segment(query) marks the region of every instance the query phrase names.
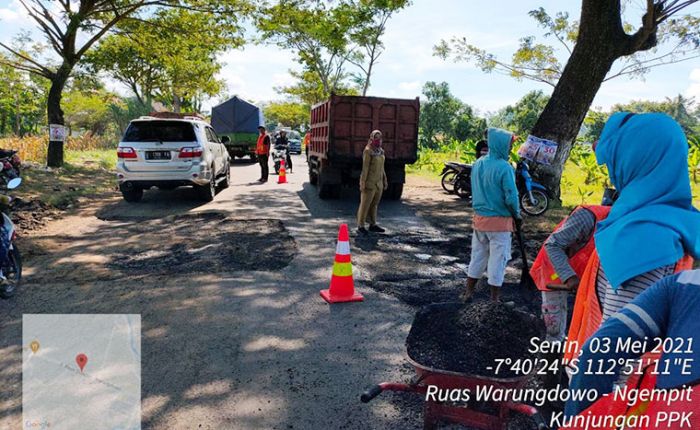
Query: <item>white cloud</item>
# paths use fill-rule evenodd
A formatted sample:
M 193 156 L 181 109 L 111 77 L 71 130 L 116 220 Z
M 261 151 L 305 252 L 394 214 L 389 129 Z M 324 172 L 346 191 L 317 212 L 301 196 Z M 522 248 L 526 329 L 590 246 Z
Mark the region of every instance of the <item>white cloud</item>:
M 689 76 L 690 84 L 685 91 L 685 96 L 690 97 L 695 97 L 696 100 L 700 101 L 700 68 L 695 68 L 690 72 Z
M 284 72 L 282 73 L 277 73 L 273 74 L 272 79 L 272 85 L 276 87 L 283 86 L 290 86 L 296 82 L 295 78 L 288 72 Z
M 411 82 L 402 82 L 398 84 L 398 88 L 401 90 L 406 91 L 414 91 L 420 88 L 420 81 L 413 81 Z
M 11 23 L 16 25 L 21 23 L 21 21 L 29 21 L 30 18 L 26 10 L 18 0 L 13 0 L 8 2 L 7 6 L 0 8 L 0 20 L 5 24 Z
M 11 9 L 5 8 L 1 8 L 0 11 L 0 19 L 4 22 L 11 22 L 19 19 L 20 17 L 19 13 Z

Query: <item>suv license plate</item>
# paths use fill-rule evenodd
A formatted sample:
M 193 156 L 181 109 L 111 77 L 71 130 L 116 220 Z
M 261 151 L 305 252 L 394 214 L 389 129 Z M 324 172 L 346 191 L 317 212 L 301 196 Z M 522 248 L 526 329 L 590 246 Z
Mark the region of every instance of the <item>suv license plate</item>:
M 169 151 L 147 151 L 145 155 L 147 160 L 170 160 L 171 158 L 171 152 Z

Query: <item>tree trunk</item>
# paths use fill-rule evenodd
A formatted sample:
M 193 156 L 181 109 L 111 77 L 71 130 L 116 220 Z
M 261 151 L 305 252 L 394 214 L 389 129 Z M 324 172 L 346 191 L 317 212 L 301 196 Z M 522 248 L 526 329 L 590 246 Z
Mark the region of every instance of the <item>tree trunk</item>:
M 366 77 L 363 88 L 362 96 L 365 97 L 370 86 L 370 81 L 373 67 L 374 59 L 371 59 L 368 68 L 366 75 Z
M 601 85 L 616 59 L 623 55 L 623 51 L 626 47 L 628 38 L 622 29 L 619 0 L 584 0 L 582 8 L 581 23 L 577 42 L 550 99 L 531 132 L 534 136 L 551 140 L 559 143 L 553 164 L 549 166 L 541 165 L 533 165 L 534 174 L 559 200 L 560 192 L 560 183 L 563 169 L 581 125 Z
M 62 93 L 73 67 L 64 63 L 51 78 L 51 84 L 48 96 L 47 107 L 48 123 L 51 124 L 65 125 L 64 115 L 61 106 Z M 49 142 L 47 157 L 47 166 L 52 167 L 61 167 L 63 164 L 63 158 L 64 150 L 62 141 L 50 141 Z
M 180 113 L 181 111 L 182 101 L 179 95 L 175 94 L 173 96 L 173 111 L 176 113 Z

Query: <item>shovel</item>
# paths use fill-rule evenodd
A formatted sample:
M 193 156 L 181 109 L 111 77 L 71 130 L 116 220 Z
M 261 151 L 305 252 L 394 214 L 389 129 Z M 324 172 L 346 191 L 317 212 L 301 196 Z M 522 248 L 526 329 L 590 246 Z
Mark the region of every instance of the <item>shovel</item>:
M 521 254 L 523 265 L 520 282 L 520 287 L 525 287 L 532 290 L 537 290 L 537 286 L 529 273 L 529 264 L 527 259 L 527 255 L 521 227 L 520 228 L 519 223 L 515 222 L 517 239 L 518 239 L 519 249 Z

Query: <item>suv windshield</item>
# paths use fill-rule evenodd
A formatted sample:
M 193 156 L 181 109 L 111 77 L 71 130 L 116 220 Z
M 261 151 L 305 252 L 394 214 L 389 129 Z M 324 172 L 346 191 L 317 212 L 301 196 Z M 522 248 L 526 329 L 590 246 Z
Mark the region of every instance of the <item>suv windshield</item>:
M 184 142 L 196 141 L 195 134 L 191 123 L 178 121 L 134 121 L 129 126 L 122 141 L 127 142 L 164 141 L 179 142 Z

